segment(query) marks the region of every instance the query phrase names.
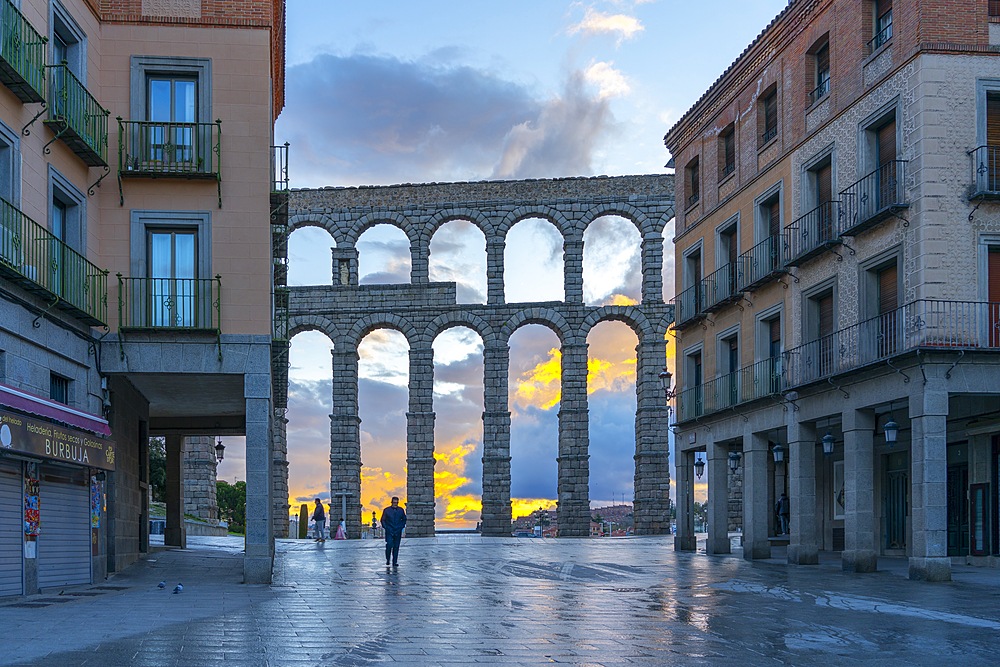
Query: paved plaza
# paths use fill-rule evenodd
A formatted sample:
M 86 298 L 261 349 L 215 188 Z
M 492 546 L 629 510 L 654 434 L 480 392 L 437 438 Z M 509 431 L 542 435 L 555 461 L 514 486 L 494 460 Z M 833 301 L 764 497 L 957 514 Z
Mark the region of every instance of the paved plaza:
M 159 550 L 125 572 L 96 585 L 0 601 L 0 663 L 7 665 L 150 665 L 479 665 L 779 665 L 996 664 L 1000 653 L 1000 572 L 956 566 L 953 583 L 908 582 L 903 561 L 881 561 L 882 572 L 864 575 L 842 573 L 835 558 L 818 566 L 788 566 L 777 560 L 750 564 L 738 558 L 674 552 L 671 538 L 589 539 L 516 539 L 459 535 L 404 540 L 399 569 L 385 568 L 382 541 L 280 541 L 273 585 L 242 585 L 242 541 L 234 538 L 189 538 L 188 550 Z

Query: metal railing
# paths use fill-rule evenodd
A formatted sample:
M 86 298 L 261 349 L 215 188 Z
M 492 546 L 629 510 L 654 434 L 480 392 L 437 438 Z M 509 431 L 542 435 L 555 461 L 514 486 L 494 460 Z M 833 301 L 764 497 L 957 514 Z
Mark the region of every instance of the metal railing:
M 842 213 L 838 234 L 846 234 L 857 233 L 885 218 L 893 211 L 908 207 L 905 196 L 905 160 L 888 161 L 860 179 L 840 193 L 843 202 Z
M 725 178 L 731 174 L 735 171 L 735 163 L 728 163 L 723 166 L 720 170 L 720 179 Z
M 56 65 L 49 65 L 49 78 L 48 119 L 45 124 L 52 125 L 55 133 L 61 139 L 90 166 L 107 166 L 108 123 L 109 111 L 103 108 L 68 67 L 66 63 Z
M 781 260 L 781 236 L 769 236 L 737 258 L 737 274 L 736 289 L 740 292 L 747 291 L 758 286 L 773 276 L 784 271 L 783 264 Z
M 686 202 L 687 208 L 692 206 L 699 201 L 700 195 L 699 193 L 694 193 L 687 198 Z
M 677 399 L 678 418 L 679 422 L 720 412 L 742 404 L 777 394 L 783 390 L 782 373 L 782 358 L 775 357 L 762 360 L 679 393 Z
M 289 148 L 290 144 L 287 142 L 283 145 L 271 146 L 271 170 L 272 192 L 283 192 L 289 190 L 289 173 L 288 168 Z
M 807 106 L 811 106 L 827 95 L 830 91 L 830 79 L 828 77 L 820 81 L 820 82 L 808 95 L 808 101 Z
M 704 282 L 700 279 L 695 285 L 677 294 L 672 301 L 674 306 L 675 320 L 675 326 L 679 327 L 691 321 L 703 313 L 704 295 Z
M 737 288 L 737 263 L 727 263 L 704 279 L 704 299 L 702 308 L 705 312 L 709 312 L 727 302 L 738 295 Z
M 795 266 L 811 257 L 830 244 L 839 242 L 837 223 L 839 201 L 831 201 L 822 203 L 784 228 L 782 236 L 782 257 L 784 265 Z
M 211 123 L 196 123 L 137 121 L 127 121 L 118 116 L 119 136 L 119 170 L 122 175 L 143 175 L 218 178 L 221 170 L 221 120 Z
M 0 270 L 31 291 L 41 291 L 47 296 L 56 297 L 55 306 L 72 313 L 83 321 L 93 325 L 104 325 L 107 321 L 107 272 L 92 263 L 4 199 L 0 199 Z
M 800 386 L 860 368 L 918 348 L 967 349 L 1000 349 L 1000 303 L 953 301 L 918 300 L 785 352 L 785 380 L 788 387 Z
M 47 40 L 37 32 L 11 0 L 0 0 L 0 60 L 0 79 L 21 101 L 35 103 L 44 101 L 45 59 L 45 47 Z
M 173 329 L 221 331 L 221 275 L 211 279 L 177 278 L 147 278 L 125 277 L 117 273 L 119 285 L 119 327 L 125 329 Z
M 889 41 L 893 34 L 891 18 L 888 23 L 874 35 L 874 37 L 866 43 L 866 55 L 871 55 L 883 45 Z
M 761 140 L 759 146 L 762 147 L 772 140 L 777 134 L 777 126 L 766 130 L 761 136 Z
M 991 146 L 983 145 L 969 152 L 971 160 L 973 185 L 971 196 L 995 196 L 1000 195 L 1000 146 Z

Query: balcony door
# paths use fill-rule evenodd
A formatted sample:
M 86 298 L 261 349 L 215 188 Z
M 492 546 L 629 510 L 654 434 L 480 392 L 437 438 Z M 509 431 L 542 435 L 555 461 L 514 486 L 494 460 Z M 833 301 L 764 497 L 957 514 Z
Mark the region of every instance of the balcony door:
M 875 130 L 876 146 L 877 185 L 874 194 L 878 198 L 870 210 L 874 213 L 901 200 L 897 197 L 898 183 L 896 165 L 897 153 L 896 126 L 895 115 Z
M 989 92 L 986 97 L 986 147 L 984 152 L 979 158 L 980 164 L 977 165 L 977 177 L 981 181 L 976 184 L 979 191 L 994 192 L 1000 191 L 1000 92 Z M 984 184 L 981 179 L 986 179 Z
M 152 327 L 175 327 L 188 328 L 200 326 L 199 315 L 205 304 L 200 303 L 197 276 L 197 234 L 190 230 L 152 229 L 148 233 L 148 286 L 149 322 Z
M 140 145 L 148 146 L 148 159 L 166 168 L 195 170 L 197 166 L 198 151 L 196 129 L 198 103 L 196 78 L 165 75 L 150 75 L 147 80 L 147 125 L 148 139 Z
M 989 347 L 1000 347 L 1000 246 L 991 246 L 987 254 L 988 260 L 988 301 Z
M 899 334 L 897 330 L 898 288 L 898 276 L 897 265 L 894 263 L 877 271 L 877 283 L 878 337 L 878 353 L 880 357 L 885 357 L 893 354 L 897 350 Z

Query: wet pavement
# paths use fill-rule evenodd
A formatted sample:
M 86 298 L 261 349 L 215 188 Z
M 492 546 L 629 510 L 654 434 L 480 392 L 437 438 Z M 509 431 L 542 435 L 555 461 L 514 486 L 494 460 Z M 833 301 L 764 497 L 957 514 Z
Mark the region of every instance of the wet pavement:
M 163 550 L 103 583 L 23 598 L 0 598 L 0 663 L 8 665 L 327 665 L 331 666 L 400 665 L 773 665 L 998 664 L 1000 653 L 1000 571 L 958 566 L 950 583 L 909 582 L 904 561 L 882 560 L 878 574 L 843 574 L 835 557 L 815 566 L 788 566 L 779 561 L 749 563 L 737 558 L 673 552 L 671 538 L 542 540 L 459 535 L 404 540 L 398 568 L 385 568 L 382 541 L 280 541 L 273 586 L 241 584 L 242 541 L 236 538 L 189 538 L 188 550 Z M 177 582 L 185 587 L 180 594 L 171 593 Z

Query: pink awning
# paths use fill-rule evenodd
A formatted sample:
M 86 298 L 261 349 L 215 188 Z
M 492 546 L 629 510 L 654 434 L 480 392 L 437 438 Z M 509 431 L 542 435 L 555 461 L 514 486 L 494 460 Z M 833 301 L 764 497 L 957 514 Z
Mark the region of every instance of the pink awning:
M 81 429 L 103 436 L 110 436 L 111 432 L 108 422 L 102 418 L 82 412 L 47 399 L 32 395 L 12 387 L 0 384 L 0 404 L 21 411 L 56 421 L 69 426 Z

